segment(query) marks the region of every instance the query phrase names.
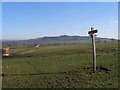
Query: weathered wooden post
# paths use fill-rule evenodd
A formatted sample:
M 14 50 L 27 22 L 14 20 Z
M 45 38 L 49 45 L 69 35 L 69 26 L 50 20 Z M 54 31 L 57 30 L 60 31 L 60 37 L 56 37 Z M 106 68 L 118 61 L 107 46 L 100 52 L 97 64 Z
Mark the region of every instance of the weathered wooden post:
M 98 32 L 98 30 L 94 30 L 94 29 L 95 28 L 91 27 L 91 31 L 90 31 L 87 33 L 91 36 L 92 40 L 92 44 L 93 54 L 93 71 L 95 74 L 96 70 L 96 53 L 95 40 L 96 34 L 94 34 Z

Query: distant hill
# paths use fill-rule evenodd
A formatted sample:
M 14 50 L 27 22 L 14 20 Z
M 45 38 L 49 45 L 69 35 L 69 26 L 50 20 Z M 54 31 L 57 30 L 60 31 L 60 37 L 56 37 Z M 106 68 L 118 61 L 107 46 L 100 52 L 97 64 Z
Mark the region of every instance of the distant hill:
M 75 36 L 61 35 L 61 36 L 47 37 L 37 38 L 25 40 L 10 41 L 4 40 L 2 41 L 3 45 L 9 44 L 10 45 L 33 45 L 37 44 L 42 45 L 51 45 L 62 44 L 77 43 L 91 43 L 91 37 L 87 36 Z M 117 41 L 117 39 L 109 38 L 103 38 L 97 37 L 96 40 L 96 42 L 108 42 Z

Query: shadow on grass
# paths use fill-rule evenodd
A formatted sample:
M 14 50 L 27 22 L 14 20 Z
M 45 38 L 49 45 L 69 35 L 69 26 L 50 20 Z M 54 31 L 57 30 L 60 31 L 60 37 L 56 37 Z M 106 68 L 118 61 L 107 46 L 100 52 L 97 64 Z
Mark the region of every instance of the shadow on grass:
M 36 75 L 49 74 L 71 74 L 79 72 L 77 71 L 71 71 L 67 72 L 59 72 L 47 73 L 43 73 L 31 74 L 0 74 L 0 76 L 23 76 L 32 75 Z
M 84 69 L 84 71 L 82 72 L 78 71 L 74 71 L 62 72 L 56 72 L 48 73 L 44 73 L 30 74 L 0 74 L 0 76 L 4 77 L 5 76 L 22 76 L 33 75 L 37 75 L 50 74 L 70 74 L 68 75 L 72 74 L 70 75 L 75 74 L 82 73 L 89 74 L 89 75 L 93 74 L 92 70 L 94 69 L 91 67 L 87 67 L 82 69 Z M 97 66 L 99 67 L 96 67 L 96 73 L 95 71 L 96 74 L 100 72 L 102 72 L 109 73 L 111 70 L 107 68 L 101 66 Z
M 108 68 L 101 66 L 97 66 L 96 68 L 96 72 L 94 73 L 106 72 L 104 73 L 109 73 L 111 70 Z M 85 67 L 87 68 L 82 68 L 84 69 L 86 74 L 92 74 L 93 72 L 93 67 Z

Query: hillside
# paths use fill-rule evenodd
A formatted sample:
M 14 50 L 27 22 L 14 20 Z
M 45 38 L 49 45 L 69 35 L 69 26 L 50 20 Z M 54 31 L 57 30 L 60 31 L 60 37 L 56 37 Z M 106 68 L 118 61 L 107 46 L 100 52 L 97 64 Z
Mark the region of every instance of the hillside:
M 36 48 L 32 47 L 31 48 L 27 47 L 23 47 L 10 50 L 11 55 L 12 56 L 3 58 L 2 63 L 2 72 L 3 70 L 2 76 L 3 74 L 2 80 L 2 84 L 3 88 L 117 88 L 119 84 L 118 81 L 119 77 L 118 76 L 118 43 L 116 42 L 109 42 L 105 43 L 96 43 L 97 57 L 97 71 L 96 73 L 92 73 L 92 51 L 91 44 L 71 44 L 63 45 L 49 46 Z
M 2 41 L 3 45 L 10 44 L 11 44 L 14 45 L 12 44 L 17 45 L 33 45 L 37 44 L 42 45 L 51 45 L 62 44 L 77 43 L 91 43 L 91 38 L 88 36 L 75 36 L 61 35 L 61 36 L 47 37 L 34 38 L 34 39 L 23 40 L 11 41 L 4 40 Z M 108 38 L 103 38 L 97 37 L 96 40 L 96 42 L 105 42 L 118 41 L 116 39 Z

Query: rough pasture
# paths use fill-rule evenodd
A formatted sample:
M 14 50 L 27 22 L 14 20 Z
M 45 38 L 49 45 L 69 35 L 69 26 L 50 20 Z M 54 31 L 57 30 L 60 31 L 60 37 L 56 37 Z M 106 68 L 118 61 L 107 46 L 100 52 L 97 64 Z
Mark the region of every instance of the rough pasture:
M 92 73 L 92 51 L 91 44 L 72 44 L 66 45 L 50 46 L 35 48 L 20 48 L 12 49 L 10 50 L 11 56 L 9 57 L 3 58 L 3 88 L 54 88 L 103 88 L 117 88 L 118 86 L 118 46 L 117 42 L 113 42 L 109 43 L 98 43 L 96 44 L 97 48 L 97 71 L 96 73 Z

